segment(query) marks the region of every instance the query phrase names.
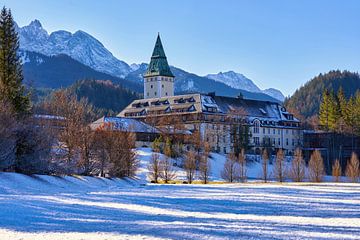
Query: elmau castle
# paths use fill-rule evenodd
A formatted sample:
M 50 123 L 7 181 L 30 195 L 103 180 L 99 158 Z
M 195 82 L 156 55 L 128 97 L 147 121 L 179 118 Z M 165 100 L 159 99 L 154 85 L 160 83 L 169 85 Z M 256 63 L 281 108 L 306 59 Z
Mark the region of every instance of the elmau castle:
M 302 133 L 300 129 L 300 122 L 278 102 L 264 101 L 252 99 L 246 99 L 241 96 L 233 97 L 216 96 L 215 92 L 206 94 L 200 93 L 194 93 L 183 95 L 174 95 L 174 82 L 176 78 L 170 69 L 159 35 L 155 44 L 150 63 L 146 72 L 143 76 L 144 82 L 144 99 L 135 100 L 118 114 L 118 118 L 102 118 L 92 124 L 94 128 L 106 122 L 112 122 L 116 125 L 123 124 L 136 119 L 142 130 L 135 128 L 135 132 L 157 131 L 165 128 L 165 123 L 169 121 L 180 123 L 184 126 L 182 133 L 189 134 L 199 133 L 202 140 L 208 142 L 212 150 L 221 153 L 227 153 L 232 152 L 238 143 L 246 141 L 248 150 L 258 154 L 264 148 L 274 151 L 282 148 L 286 154 L 292 155 L 295 149 L 302 145 Z M 138 139 L 145 145 L 151 143 L 144 138 Z M 152 126 L 143 126 L 149 125 L 150 121 Z

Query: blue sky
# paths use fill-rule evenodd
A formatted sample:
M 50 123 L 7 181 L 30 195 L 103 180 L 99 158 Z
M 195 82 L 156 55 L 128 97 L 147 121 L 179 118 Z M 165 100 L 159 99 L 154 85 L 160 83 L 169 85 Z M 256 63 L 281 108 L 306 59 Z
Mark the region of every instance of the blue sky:
M 157 32 L 160 32 L 168 59 L 170 64 L 200 75 L 230 70 L 242 73 L 251 79 L 261 88 L 277 87 L 286 95 L 292 94 L 296 89 L 317 74 L 334 69 L 360 71 L 360 1 L 354 0 L 272 0 L 250 0 L 246 1 L 236 0 L 141 0 L 126 1 L 116 0 L 97 1 L 93 0 L 0 0 L 1 5 L 5 5 L 12 9 L 15 19 L 20 26 L 26 25 L 33 19 L 39 19 L 45 29 L 50 32 L 61 29 L 73 32 L 80 29 L 89 33 L 101 41 L 116 57 L 129 63 L 148 62 L 155 42 Z

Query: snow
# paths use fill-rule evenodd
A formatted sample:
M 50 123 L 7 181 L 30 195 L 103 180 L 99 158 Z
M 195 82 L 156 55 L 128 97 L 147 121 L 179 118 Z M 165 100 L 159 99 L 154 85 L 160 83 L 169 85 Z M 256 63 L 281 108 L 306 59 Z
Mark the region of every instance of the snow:
M 216 74 L 209 74 L 205 76 L 205 77 L 225 84 L 233 88 L 238 89 L 246 90 L 247 91 L 256 93 L 260 92 L 268 95 L 280 101 L 284 101 L 285 98 L 283 94 L 279 90 L 272 88 L 261 90 L 253 81 L 249 79 L 241 73 L 237 73 L 233 71 L 229 71 L 225 72 L 220 72 Z
M 121 77 L 125 77 L 131 70 L 130 66 L 126 63 L 114 57 L 110 51 L 104 47 L 102 43 L 88 33 L 82 31 L 78 31 L 73 34 L 63 30 L 55 31 L 49 35 L 38 20 L 33 20 L 28 26 L 24 26 L 20 28 L 17 28 L 20 38 L 20 45 L 23 50 L 38 52 L 47 56 L 62 54 L 65 54 L 82 63 L 96 70 L 116 76 Z
M 257 182 L 232 184 L 145 184 L 147 176 L 147 165 L 152 153 L 149 148 L 138 148 L 136 152 L 140 160 L 140 167 L 137 180 L 127 180 L 84 177 L 27 176 L 13 173 L 0 173 L 0 239 L 46 239 L 50 240 L 65 239 L 73 240 L 82 239 L 242 239 L 358 239 L 360 232 L 360 184 L 342 183 L 289 183 L 281 184 L 275 183 L 265 184 Z M 213 180 L 219 179 L 219 173 L 225 157 L 218 154 L 211 154 Z M 177 168 L 180 178 L 185 177 L 183 169 Z M 256 165 L 250 169 L 259 170 Z
M 235 71 L 229 71 L 225 72 L 220 72 L 217 74 L 209 74 L 204 77 L 206 77 L 225 84 L 233 88 L 246 90 L 252 92 L 261 92 L 261 90 L 249 79 L 242 74 L 234 72 Z

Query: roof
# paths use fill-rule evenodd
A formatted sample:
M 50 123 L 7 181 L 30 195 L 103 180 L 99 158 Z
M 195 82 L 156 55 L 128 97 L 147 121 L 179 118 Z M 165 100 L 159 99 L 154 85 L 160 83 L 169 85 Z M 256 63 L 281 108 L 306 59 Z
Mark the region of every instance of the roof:
M 186 95 L 169 96 L 165 97 L 157 98 L 141 99 L 135 100 L 130 104 L 121 112 L 116 116 L 121 117 L 131 117 L 131 114 L 136 113 L 143 113 L 144 116 L 148 115 L 160 110 L 160 111 L 169 110 L 163 114 L 170 113 L 176 111 L 176 112 L 180 109 L 185 109 L 183 113 L 190 112 L 201 112 L 201 94 L 188 94 Z
M 158 35 L 152 55 L 150 63 L 146 72 L 143 77 L 163 76 L 174 77 L 173 73 L 172 73 L 168 64 L 167 60 L 161 41 L 160 36 Z
M 220 96 L 200 94 L 188 94 L 186 95 L 169 96 L 160 98 L 142 99 L 136 100 L 123 110 L 118 116 L 124 117 L 136 117 L 148 115 L 160 109 L 168 109 L 168 111 L 158 114 L 164 114 L 179 113 L 178 109 L 185 109 L 180 113 L 204 113 L 213 114 L 236 115 L 239 111 L 251 121 L 257 119 L 261 121 L 263 125 L 269 124 L 274 126 L 274 122 L 284 121 L 287 122 L 300 122 L 296 118 L 277 102 L 273 102 Z M 133 115 L 132 112 L 141 112 L 141 115 Z
M 126 131 L 130 132 L 145 133 L 159 133 L 159 130 L 141 121 L 139 121 L 135 119 L 119 117 L 105 117 L 105 116 L 101 118 L 90 124 L 90 127 L 95 130 L 108 124 L 110 125 L 112 130 Z

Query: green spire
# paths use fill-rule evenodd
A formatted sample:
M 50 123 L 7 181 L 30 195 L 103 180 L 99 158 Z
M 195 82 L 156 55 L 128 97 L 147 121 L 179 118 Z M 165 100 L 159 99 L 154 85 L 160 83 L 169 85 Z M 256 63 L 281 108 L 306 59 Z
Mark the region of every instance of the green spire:
M 159 76 L 163 76 L 174 77 L 174 76 L 171 71 L 169 66 L 167 60 L 161 41 L 159 34 L 158 34 L 154 49 L 152 55 L 150 63 L 146 72 L 143 77 Z

